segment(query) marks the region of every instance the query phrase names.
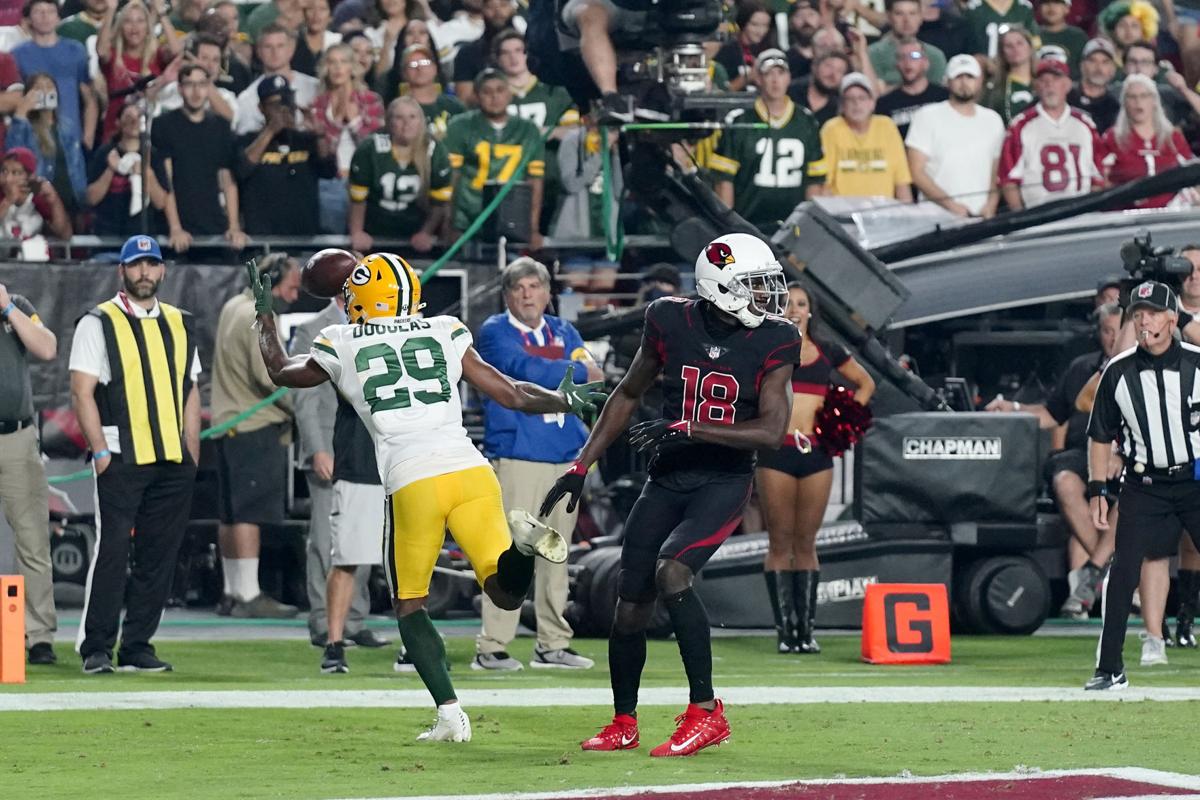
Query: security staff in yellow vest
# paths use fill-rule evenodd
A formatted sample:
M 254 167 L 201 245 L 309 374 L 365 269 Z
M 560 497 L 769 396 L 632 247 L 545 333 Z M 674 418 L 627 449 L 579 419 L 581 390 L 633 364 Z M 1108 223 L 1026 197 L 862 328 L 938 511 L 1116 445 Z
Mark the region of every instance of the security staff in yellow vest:
M 200 403 L 196 383 L 200 370 L 190 315 L 155 298 L 166 271 L 159 246 L 151 236 L 134 236 L 123 245 L 118 273 L 122 288 L 116 296 L 91 310 L 77 324 L 69 363 L 73 407 L 90 448 L 96 481 L 96 544 L 89 569 L 83 614 L 76 643 L 85 674 L 113 673 L 112 653 L 119 626 L 123 636 L 117 655 L 118 666 L 125 671 L 170 671 L 171 665 L 158 659 L 150 642 L 162 614 L 189 513 L 199 451 Z M 127 608 L 123 625 L 119 620 L 123 602 Z

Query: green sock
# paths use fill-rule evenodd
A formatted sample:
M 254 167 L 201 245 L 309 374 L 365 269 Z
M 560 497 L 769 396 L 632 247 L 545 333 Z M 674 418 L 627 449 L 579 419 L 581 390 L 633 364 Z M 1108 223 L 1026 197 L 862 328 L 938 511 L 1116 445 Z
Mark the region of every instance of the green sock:
M 426 610 L 421 610 L 398 619 L 398 626 L 407 654 L 437 705 L 457 700 L 446 665 L 444 644 Z

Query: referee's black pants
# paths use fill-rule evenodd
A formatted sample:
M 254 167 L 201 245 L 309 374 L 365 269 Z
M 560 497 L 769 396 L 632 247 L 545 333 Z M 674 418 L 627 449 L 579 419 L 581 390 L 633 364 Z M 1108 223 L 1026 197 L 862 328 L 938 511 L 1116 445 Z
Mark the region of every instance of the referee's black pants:
M 1120 517 L 1117 525 L 1114 557 L 1105 586 L 1103 608 L 1103 628 L 1097 670 L 1116 675 L 1124 670 L 1122 655 L 1133 595 L 1140 581 L 1141 566 L 1144 559 L 1168 558 L 1176 552 L 1182 529 L 1186 528 L 1194 543 L 1200 548 L 1200 482 L 1188 475 L 1182 480 L 1152 478 L 1153 484 L 1145 484 L 1139 476 L 1128 472 L 1120 493 Z
M 185 453 L 185 464 L 163 462 L 141 466 L 122 463 L 116 455 L 103 473 L 96 478 L 96 545 L 89 571 L 78 650 L 83 658 L 101 651 L 111 656 L 120 626 L 122 632 L 119 656 L 153 651 L 150 641 L 157 629 L 168 594 L 189 515 L 196 468 Z M 124 624 L 119 626 L 122 604 L 126 609 Z

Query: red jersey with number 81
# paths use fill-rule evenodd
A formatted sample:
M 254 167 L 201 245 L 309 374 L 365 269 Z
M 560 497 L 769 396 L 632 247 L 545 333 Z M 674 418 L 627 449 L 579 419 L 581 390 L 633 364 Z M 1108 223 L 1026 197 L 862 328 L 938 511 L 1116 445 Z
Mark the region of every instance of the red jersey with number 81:
M 1057 120 L 1052 118 L 1039 103 L 1021 113 L 1010 124 L 1001 153 L 998 172 L 1000 185 L 1018 185 L 1026 208 L 1057 200 L 1087 194 L 1092 190 L 1093 182 L 1103 180 L 1102 160 L 1104 153 L 1096 127 L 1087 114 L 1068 106 Z
M 757 418 L 761 383 L 772 370 L 785 367 L 790 371 L 799 362 L 801 341 L 797 328 L 784 318 L 768 315 L 757 329 L 739 326 L 728 328 L 707 319 L 702 308 L 708 301 L 663 297 L 646 308 L 642 347 L 647 353 L 655 353 L 663 366 L 663 418 L 719 424 L 733 424 Z M 653 476 L 681 470 L 710 471 L 726 473 L 748 473 L 754 468 L 754 452 L 715 444 L 691 441 L 666 450 L 649 465 Z

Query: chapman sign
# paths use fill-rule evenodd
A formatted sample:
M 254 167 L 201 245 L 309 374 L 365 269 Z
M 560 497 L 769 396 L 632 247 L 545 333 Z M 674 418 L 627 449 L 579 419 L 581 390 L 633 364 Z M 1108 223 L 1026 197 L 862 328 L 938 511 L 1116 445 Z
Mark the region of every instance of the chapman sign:
M 989 436 L 969 437 L 910 436 L 903 438 L 903 459 L 908 460 L 1001 460 L 1001 437 Z

